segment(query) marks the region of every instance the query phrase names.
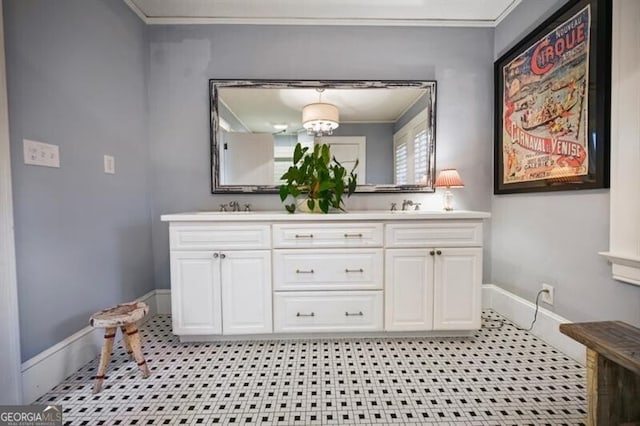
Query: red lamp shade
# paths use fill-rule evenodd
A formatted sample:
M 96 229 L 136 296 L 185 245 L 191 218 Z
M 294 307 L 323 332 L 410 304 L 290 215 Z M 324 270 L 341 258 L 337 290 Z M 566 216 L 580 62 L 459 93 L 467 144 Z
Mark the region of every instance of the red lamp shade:
M 464 187 L 464 184 L 459 175 L 456 169 L 442 169 L 436 179 L 434 186 L 437 187 L 445 187 L 449 188 L 454 187 Z

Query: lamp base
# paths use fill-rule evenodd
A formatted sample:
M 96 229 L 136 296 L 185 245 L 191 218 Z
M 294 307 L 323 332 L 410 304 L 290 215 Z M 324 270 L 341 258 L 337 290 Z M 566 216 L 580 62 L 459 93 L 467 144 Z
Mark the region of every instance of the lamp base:
M 453 194 L 447 189 L 444 194 L 443 197 L 444 210 L 447 211 L 453 211 Z

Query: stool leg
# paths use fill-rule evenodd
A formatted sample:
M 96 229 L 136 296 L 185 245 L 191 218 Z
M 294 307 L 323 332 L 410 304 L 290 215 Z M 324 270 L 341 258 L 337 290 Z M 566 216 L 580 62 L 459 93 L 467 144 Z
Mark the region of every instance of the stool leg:
M 149 377 L 150 373 L 147 365 L 142 353 L 141 338 L 136 324 L 126 324 L 125 327 L 126 332 L 124 337 L 129 340 L 129 344 L 132 350 L 134 358 L 139 368 L 143 375 L 143 379 Z
M 127 337 L 127 333 L 124 325 L 120 327 L 123 337 L 123 344 L 126 351 L 131 361 L 133 358 L 131 346 L 129 343 L 129 339 Z
M 104 338 L 99 365 L 94 386 L 93 393 L 98 393 L 102 390 L 102 386 L 110 359 L 112 350 L 113 348 L 113 344 L 117 329 L 114 327 L 109 327 L 105 329 L 105 333 Z

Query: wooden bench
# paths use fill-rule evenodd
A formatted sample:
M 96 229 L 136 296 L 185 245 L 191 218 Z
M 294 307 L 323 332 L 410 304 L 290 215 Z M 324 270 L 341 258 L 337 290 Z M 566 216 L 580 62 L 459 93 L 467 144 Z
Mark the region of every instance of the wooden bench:
M 587 424 L 595 426 L 614 425 L 640 425 L 640 329 L 619 321 L 560 324 L 560 331 L 564 334 L 583 344 L 587 347 L 587 397 L 588 403 Z

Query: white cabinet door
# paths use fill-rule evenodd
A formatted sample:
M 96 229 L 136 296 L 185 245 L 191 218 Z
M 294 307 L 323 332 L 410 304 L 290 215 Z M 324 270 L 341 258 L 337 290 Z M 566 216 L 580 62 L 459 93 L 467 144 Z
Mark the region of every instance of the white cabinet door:
M 170 255 L 171 269 L 171 288 L 173 332 L 178 335 L 196 335 L 221 334 L 222 330 L 220 273 L 219 275 L 219 259 L 213 256 L 218 253 L 209 251 L 172 251 Z
M 257 251 L 227 251 L 221 252 L 220 257 L 222 292 L 223 334 L 255 334 L 272 332 L 272 300 L 271 269 L 271 252 L 266 250 Z
M 441 254 L 435 256 L 434 307 L 434 330 L 464 330 L 479 329 L 481 325 L 481 302 L 482 248 L 444 248 L 437 251 Z
M 433 330 L 433 271 L 434 257 L 430 253 L 430 249 L 388 249 L 385 255 L 385 331 Z

